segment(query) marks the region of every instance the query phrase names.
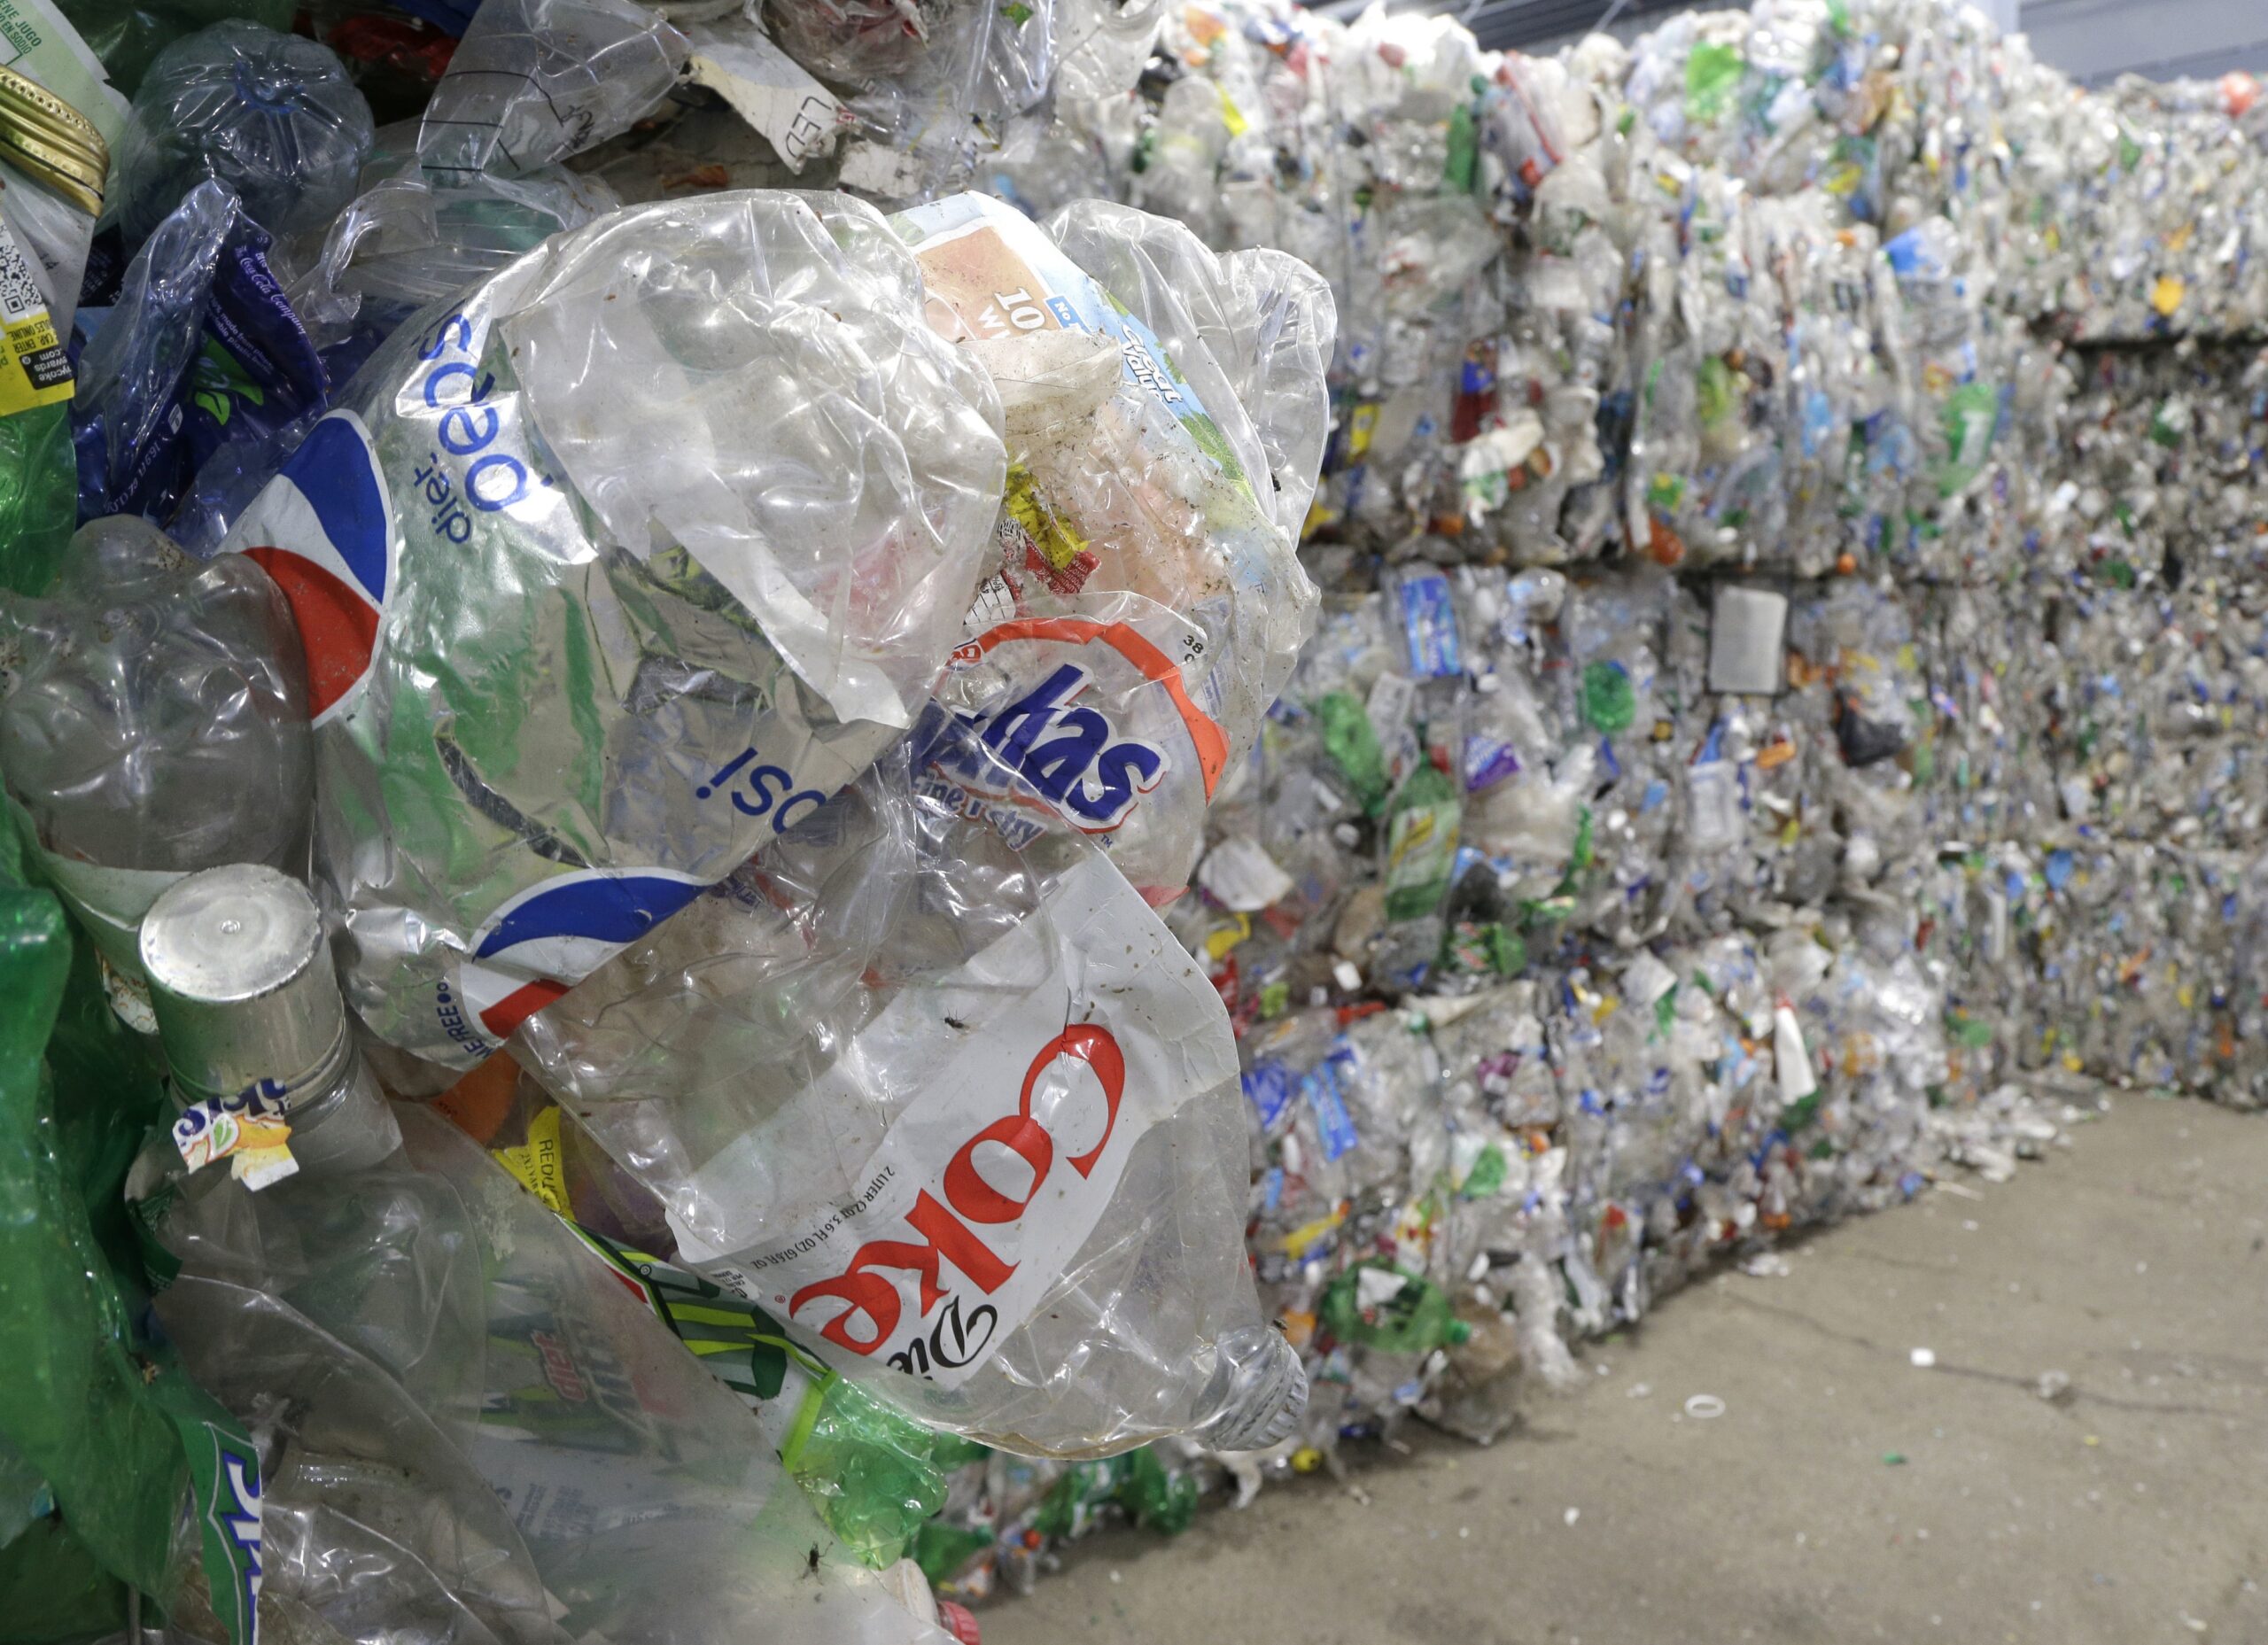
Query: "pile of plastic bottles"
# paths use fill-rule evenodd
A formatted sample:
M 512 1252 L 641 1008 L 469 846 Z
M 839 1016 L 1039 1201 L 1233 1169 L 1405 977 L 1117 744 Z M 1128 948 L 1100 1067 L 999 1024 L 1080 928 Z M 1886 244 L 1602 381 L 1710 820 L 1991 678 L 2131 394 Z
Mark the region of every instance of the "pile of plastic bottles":
M 1100 200 L 1033 221 L 989 196 L 950 193 L 889 216 L 844 192 L 715 191 L 625 207 L 577 159 L 673 112 L 702 38 L 626 0 L 497 0 L 439 22 L 317 7 L 309 35 L 154 9 L 96 48 L 35 0 L 35 47 L 0 77 L 0 287 L 20 385 L 0 399 L 0 1174 L 12 1198 L 0 1307 L 21 1375 L 0 1427 L 0 1637 L 250 1643 L 255 1637 L 695 1642 L 766 1636 L 883 1645 L 975 1635 L 904 1556 L 966 1455 L 1147 1458 L 1153 1440 L 1261 1450 L 1295 1432 L 1307 1397 L 1301 1359 L 1264 1314 L 1245 1253 L 1245 1104 L 1227 1009 L 1157 912 L 1184 894 L 1217 790 L 1247 761 L 1310 632 L 1318 595 L 1295 555 L 1329 423 L 1330 288 L 1284 252 L 1214 253 L 1177 222 Z M 1086 14 L 1065 6 L 773 7 L 767 35 L 876 101 L 859 120 L 911 120 L 966 46 L 1001 81 L 1006 49 Z
M 1304 1430 L 1266 1455 L 1192 1456 L 1184 1477 L 1247 1497 L 1270 1472 L 1324 1467 L 1408 1415 L 1486 1439 L 1573 1370 L 1573 1345 L 1641 1315 L 1654 1295 L 1775 1230 L 1907 1197 L 1953 1164 L 2000 1176 L 2054 1137 L 2058 1102 L 2095 1078 L 2260 1103 L 2268 1070 L 2254 958 L 2263 792 L 2253 721 L 2268 698 L 2268 582 L 2256 568 L 2268 427 L 2253 215 L 2262 159 L 2244 85 L 2079 90 L 1957 5 L 1782 3 L 1679 18 L 1630 46 L 1594 37 L 1551 62 L 1480 52 L 1448 20 L 1373 12 L 1346 25 L 1269 0 L 1182 7 L 1136 92 L 1060 108 L 1047 167 L 1004 168 L 990 186 L 1027 203 L 1065 177 L 1179 217 L 1214 244 L 1293 247 L 1332 280 L 1340 314 L 1332 436 L 1302 555 L 1325 593 L 1318 631 L 1247 766 L 1223 788 L 1191 896 L 1168 911 L 1237 1023 L 1254 1145 L 1250 1247 L 1263 1290 L 1316 1386 Z M 1115 1512 L 1164 1522 L 1098 1470 L 989 1467 L 960 1475 L 930 1568 L 971 1593 L 1029 1579 L 1052 1540 Z
M 2056 1137 L 2055 1103 L 2089 1077 L 2268 1099 L 2257 844 L 2267 815 L 2266 286 L 2249 213 L 2268 191 L 2246 87 L 2077 89 L 1941 0 L 1773 0 L 1542 59 L 1486 52 L 1447 18 L 1316 16 L 1283 0 L 426 0 L 22 1 L 0 90 L 0 300 L 20 380 L 0 398 L 0 1180 L 30 1216 L 0 1230 L 21 1397 L 0 1414 L 0 1638 L 308 1639 L 707 1641 L 974 1639 L 960 1598 L 1029 1579 L 1058 1540 L 1114 1517 L 1177 1531 L 1207 1493 L 1330 1465 L 1412 1414 L 1485 1440 L 1667 1289 L 1785 1230 L 1911 1197 L 1954 1166 L 2000 1176 Z

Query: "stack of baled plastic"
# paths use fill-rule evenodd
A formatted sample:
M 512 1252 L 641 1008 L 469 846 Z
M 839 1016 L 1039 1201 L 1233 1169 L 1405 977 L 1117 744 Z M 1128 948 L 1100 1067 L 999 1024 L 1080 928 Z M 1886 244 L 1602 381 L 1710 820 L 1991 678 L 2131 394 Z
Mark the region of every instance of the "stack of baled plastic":
M 416 121 L 382 128 L 333 52 L 245 22 L 190 33 L 157 56 L 124 122 L 118 208 L 95 234 L 94 134 L 9 77 L 8 92 L 73 136 L 54 197 L 17 205 L 41 273 L 0 241 L 43 312 L 26 328 L 79 490 L 11 467 L 31 528 L 2 538 L 0 900 L 9 914 L 0 1119 L 12 1193 L 41 1214 L 15 1233 L 7 1311 L 27 1387 L 0 1424 L 0 1595 L 39 1641 L 147 1626 L 177 1645 L 250 1645 L 262 1619 L 290 1636 L 718 1641 L 779 1610 L 781 1637 L 922 1645 L 939 1615 L 904 1550 L 959 1457 L 989 1447 L 1166 1478 L 1153 1441 L 1265 1450 L 1296 1433 L 1306 1370 L 1262 1308 L 1246 1253 L 1246 1104 L 1226 1007 L 1163 921 L 1206 849 L 1205 815 L 1293 675 L 1318 601 L 1295 549 L 1329 429 L 1330 286 L 1280 251 L 1213 252 L 1179 223 L 1103 200 L 1036 222 L 989 196 L 953 193 L 889 216 L 843 191 L 712 190 L 626 207 L 563 162 L 662 113 L 698 43 L 631 0 L 495 0 L 470 19 Z M 938 73 L 1091 11 L 1068 2 L 1060 6 L 773 7 L 772 28 L 864 87 L 930 191 L 975 151 L 925 141 L 990 106 Z M 49 333 L 74 255 L 89 269 L 71 355 Z M 44 1606 L 58 1559 L 87 1591 Z
M 1472 51 L 1439 20 L 1370 15 L 1347 25 L 1257 1 L 1182 8 L 1138 93 L 1065 113 L 1053 139 L 1216 243 L 1293 247 L 1332 278 L 1342 308 L 1333 439 L 1302 555 L 1325 592 L 1319 629 L 1249 760 L 1223 785 L 1192 893 L 1168 911 L 1237 1024 L 1254 1139 L 1253 1261 L 1316 1386 L 1304 1433 L 1268 1455 L 1192 1458 L 1195 1481 L 1316 1468 L 1415 1412 L 1481 1439 L 1503 1431 L 1531 1391 L 1572 1375 L 1572 1345 L 1631 1319 L 1676 1282 L 1783 1229 L 1908 1197 L 1954 1164 L 2000 1176 L 2054 1137 L 2056 1106 L 2095 1077 L 2256 1101 L 2268 1082 L 2257 984 L 2258 715 L 2268 671 L 2256 521 L 2264 516 L 2261 260 L 2252 243 L 2262 159 L 2240 87 L 2078 89 L 1965 9 L 1932 0 L 1765 0 L 1748 13 L 1684 14 L 1629 47 L 1594 36 L 1552 63 Z M 1076 1472 L 963 1478 L 949 1518 L 991 1540 L 936 1543 L 932 1570 L 979 1592 L 1113 1509 L 1169 1525 L 1133 1486 Z M 1467 221 L 1467 200 L 1501 231 L 1498 249 L 1351 268 L 1347 259 L 1416 244 L 1396 224 Z

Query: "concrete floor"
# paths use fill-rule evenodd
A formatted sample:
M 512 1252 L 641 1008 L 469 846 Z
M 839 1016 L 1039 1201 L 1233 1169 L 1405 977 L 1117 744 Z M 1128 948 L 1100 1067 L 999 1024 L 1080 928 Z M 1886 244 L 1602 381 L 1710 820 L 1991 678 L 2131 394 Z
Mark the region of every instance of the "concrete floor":
M 1592 1386 L 1533 1407 L 1527 1425 L 1484 1451 L 1410 1427 L 1407 1455 L 1384 1450 L 1355 1479 L 1367 1501 L 1322 1478 L 1270 1488 L 1246 1512 L 1210 1512 L 1178 1543 L 1122 1530 L 1079 1544 L 1033 1597 L 990 1605 L 980 1617 L 986 1645 L 1169 1641 L 1174 1645 L 1717 1645 L 1718 1641 L 2268 1642 L 2268 1118 L 2126 1096 L 2063 1151 L 1976 1199 L 1948 1192 L 1827 1232 L 1788 1253 L 1784 1277 L 1729 1273 L 1667 1300 L 1638 1332 L 1591 1347 Z M 1721 1398 L 1724 1415 L 1703 1421 L 1684 1414 L 1694 1394 Z M 2059 1370 L 2071 1392 L 2051 1404 L 2033 1385 Z

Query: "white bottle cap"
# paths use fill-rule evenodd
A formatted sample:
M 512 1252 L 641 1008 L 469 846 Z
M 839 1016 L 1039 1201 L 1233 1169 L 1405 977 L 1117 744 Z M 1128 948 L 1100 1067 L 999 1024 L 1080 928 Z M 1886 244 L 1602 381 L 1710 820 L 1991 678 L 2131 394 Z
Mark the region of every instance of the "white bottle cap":
M 276 1082 L 290 1097 L 319 1092 L 348 1048 L 346 1015 L 316 904 L 304 886 L 270 866 L 235 864 L 185 876 L 155 900 L 143 923 L 139 950 L 172 1076 L 188 1101 L 232 1096 L 263 1080 Z

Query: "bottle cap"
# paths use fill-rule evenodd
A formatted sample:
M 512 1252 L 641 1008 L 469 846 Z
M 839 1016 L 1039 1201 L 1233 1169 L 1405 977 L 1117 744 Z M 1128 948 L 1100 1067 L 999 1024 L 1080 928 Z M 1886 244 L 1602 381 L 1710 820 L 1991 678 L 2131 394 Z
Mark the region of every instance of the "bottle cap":
M 346 1014 L 316 904 L 299 882 L 264 865 L 233 865 L 187 875 L 159 896 L 143 920 L 139 952 L 174 1080 L 190 1101 L 234 1095 L 262 1080 L 274 1081 L 294 1097 L 329 1075 L 348 1047 Z
M 92 216 L 100 216 L 109 160 L 107 147 L 95 126 L 70 105 L 22 74 L 0 66 L 0 158 Z

